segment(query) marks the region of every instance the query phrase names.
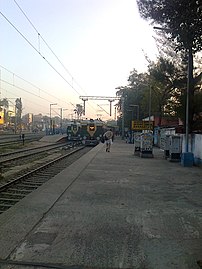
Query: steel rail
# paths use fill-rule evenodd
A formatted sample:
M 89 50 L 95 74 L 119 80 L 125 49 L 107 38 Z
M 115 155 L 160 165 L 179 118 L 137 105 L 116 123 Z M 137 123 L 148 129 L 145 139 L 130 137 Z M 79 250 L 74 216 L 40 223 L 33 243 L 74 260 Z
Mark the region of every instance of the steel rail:
M 20 176 L 13 180 L 1 186 L 0 187 L 0 192 L 1 192 L 5 189 L 12 185 L 13 184 L 17 183 L 17 182 L 21 181 L 26 178 L 33 175 L 34 174 L 48 167 L 49 166 L 53 165 L 54 163 L 58 162 L 63 159 L 73 154 L 78 151 L 79 151 L 86 147 L 84 146 L 78 148 L 77 149 L 72 151 L 69 153 L 62 156 L 58 157 L 55 159 L 45 164 L 40 166 L 41 167 L 36 168 L 31 171 L 24 174 L 25 175 Z

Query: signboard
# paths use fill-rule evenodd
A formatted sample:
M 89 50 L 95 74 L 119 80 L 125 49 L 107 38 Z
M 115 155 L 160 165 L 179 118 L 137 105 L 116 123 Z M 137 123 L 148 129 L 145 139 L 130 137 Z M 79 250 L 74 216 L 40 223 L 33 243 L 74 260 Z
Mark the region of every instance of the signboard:
M 154 122 L 152 121 L 132 121 L 132 130 L 140 130 L 138 131 L 145 130 L 153 130 L 154 124 Z

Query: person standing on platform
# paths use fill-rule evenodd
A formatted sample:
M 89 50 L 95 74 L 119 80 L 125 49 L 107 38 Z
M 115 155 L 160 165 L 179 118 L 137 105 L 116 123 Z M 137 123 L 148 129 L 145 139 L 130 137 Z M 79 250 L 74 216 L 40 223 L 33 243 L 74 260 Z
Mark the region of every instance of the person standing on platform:
M 114 136 L 114 135 L 111 129 L 107 131 L 106 131 L 103 136 L 105 140 L 106 146 L 106 152 L 110 152 L 111 146 Z

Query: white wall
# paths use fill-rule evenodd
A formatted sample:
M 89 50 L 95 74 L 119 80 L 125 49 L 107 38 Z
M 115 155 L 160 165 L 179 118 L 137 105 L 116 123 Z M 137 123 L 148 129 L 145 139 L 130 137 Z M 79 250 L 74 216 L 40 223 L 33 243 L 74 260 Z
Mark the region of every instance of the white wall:
M 202 134 L 195 134 L 191 136 L 189 136 L 189 152 L 192 152 L 194 155 L 194 161 L 196 165 L 202 165 Z M 185 152 L 185 135 L 183 135 L 182 145 L 182 152 Z
M 195 159 L 196 162 L 200 162 L 199 163 L 197 163 L 202 165 L 202 134 L 195 134 L 195 138 L 193 152 Z

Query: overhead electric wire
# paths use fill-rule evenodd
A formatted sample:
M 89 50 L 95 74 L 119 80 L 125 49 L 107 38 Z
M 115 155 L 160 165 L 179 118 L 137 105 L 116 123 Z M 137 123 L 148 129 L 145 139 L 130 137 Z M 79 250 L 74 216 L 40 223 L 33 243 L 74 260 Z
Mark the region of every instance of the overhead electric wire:
M 40 55 L 55 72 L 71 87 L 78 95 L 81 95 L 70 83 L 48 60 L 41 54 L 40 50 L 37 49 L 17 28 L 2 12 L 0 12 L 1 16 L 16 30 L 27 43 Z M 15 3 L 32 26 L 37 33 L 38 35 L 38 37 L 40 37 L 46 45 L 63 67 L 66 71 L 71 77 L 74 82 L 83 90 L 68 70 L 60 60 L 57 56 L 44 39 L 40 34 L 34 25 L 22 9 L 16 1 L 14 0 Z M 90 106 L 95 112 L 95 107 L 94 109 L 90 104 Z M 74 107 L 76 106 L 74 105 L 73 105 Z M 70 104 L 72 104 L 71 102 Z
M 49 103 L 52 101 L 45 99 L 47 98 L 44 98 L 40 96 L 38 96 L 38 95 L 28 91 L 28 90 L 23 89 L 23 88 L 16 85 L 13 85 L 13 83 L 11 83 L 5 80 L 1 79 L 1 81 L 11 86 L 23 91 L 32 95 L 36 97 L 44 100 L 45 101 L 49 102 Z
M 42 57 L 55 72 L 70 86 L 78 95 L 82 95 L 66 80 L 62 74 L 61 75 L 59 71 L 57 71 L 57 70 L 38 50 L 28 39 L 24 36 L 6 16 L 1 12 L 0 13 L 5 19 L 25 40 L 38 54 Z
M 16 88 L 20 90 L 25 91 L 25 92 L 34 96 L 38 98 L 42 99 L 50 104 L 53 101 L 51 101 L 47 99 L 37 95 L 28 91 L 21 87 L 14 85 L 13 84 L 1 79 L 0 81 L 4 82 L 4 83 Z M 41 105 L 37 103 L 37 104 L 31 100 L 23 97 L 23 99 L 35 105 L 40 106 L 44 108 L 44 106 L 41 106 Z M 2 88 L 1 89 L 3 90 L 10 93 L 12 95 L 14 94 L 12 93 L 6 89 Z M 71 103 L 68 104 L 72 105 L 75 109 L 75 105 L 74 105 Z M 10 98 L 5 97 L 6 100 L 7 98 L 10 102 Z M 59 115 L 59 112 L 58 114 L 55 110 L 54 112 Z
M 71 87 L 79 96 L 81 95 L 69 82 L 65 79 L 63 75 L 62 76 L 58 70 L 57 72 L 57 69 L 53 67 L 53 65 L 47 60 L 46 59 L 29 40 L 24 36 L 6 16 L 1 12 L 0 13 L 5 19 L 25 40 L 39 55 L 43 58 L 56 73 Z M 90 107 L 94 110 L 95 110 L 92 106 Z
M 38 107 L 39 106 L 44 108 L 45 107 L 39 104 L 40 103 L 36 103 L 29 99 L 23 97 L 23 100 L 25 100 L 32 104 L 36 105 Z M 15 96 L 14 100 L 15 99 L 17 99 L 15 95 L 12 95 L 14 94 L 6 89 L 3 88 L 1 89 L 7 92 L 13 96 Z M 8 96 L 4 96 L 2 97 L 6 99 L 14 105 L 10 100 L 11 98 L 6 97 Z
M 80 87 L 82 91 L 86 94 L 86 93 L 74 78 L 70 72 L 61 61 L 54 51 L 52 49 L 45 40 L 34 25 L 23 10 L 19 5 L 16 0 L 13 0 L 20 10 L 31 25 L 36 32 L 38 36 L 39 37 L 41 38 L 48 48 L 56 58 L 58 61 L 69 75 L 70 75 L 73 81 L 77 83 L 76 84 Z
M 18 78 L 24 82 L 28 83 L 28 84 L 42 92 L 43 92 L 48 95 L 54 98 L 55 99 L 59 101 L 57 102 L 63 102 L 69 105 L 73 106 L 74 110 L 76 108 L 75 104 L 74 104 L 71 102 L 67 102 L 63 100 L 62 100 L 57 97 L 53 95 L 41 88 L 28 81 L 11 71 L 4 67 L 5 66 L 0 65 L 0 69 L 1 68 L 7 71 L 7 72 L 12 74 L 14 78 L 15 77 Z M 40 92 L 39 95 L 33 93 L 21 87 L 2 79 L 0 76 L 0 83 L 2 82 L 7 84 L 11 86 L 19 89 L 38 98 L 43 99 L 43 100 L 49 102 L 47 103 L 53 102 L 49 100 L 40 96 Z M 3 89 L 1 86 L 1 89 L 6 91 L 9 92 L 7 89 Z M 25 100 L 27 99 L 25 98 L 24 98 Z M 1 74 L 1 69 L 0 72 Z
M 59 100 L 60 102 L 60 99 L 59 99 L 55 96 L 47 92 L 39 87 L 28 81 L 16 74 L 4 67 L 5 66 L 0 65 L 0 68 L 2 68 L 16 77 L 29 84 L 33 87 L 39 90 L 40 91 L 41 91 L 49 95 L 50 96 L 51 96 L 55 99 Z
M 110 113 L 109 113 L 99 105 L 96 106 L 99 106 L 102 110 L 103 111 L 107 114 L 110 115 Z
M 15 77 L 16 77 L 29 84 L 33 87 L 46 94 L 54 98 L 54 101 L 56 98 L 59 102 L 63 102 L 74 107 L 75 109 L 75 104 L 74 106 L 71 102 L 67 102 L 63 100 L 62 100 L 55 96 L 47 92 L 39 87 L 28 81 L 16 74 L 6 68 L 1 65 L 0 66 L 2 68 L 13 75 Z M 0 77 L 0 83 L 1 81 L 11 85 L 17 88 L 17 86 L 14 86 L 16 85 L 10 83 L 6 81 L 3 81 Z M 27 91 L 22 88 L 19 89 L 23 90 L 28 93 L 32 94 L 32 93 Z M 36 96 L 39 98 L 41 98 L 41 96 L 35 95 Z M 45 100 L 49 102 L 53 102 L 45 99 L 44 99 Z
M 65 66 L 56 54 L 48 44 L 39 32 L 27 15 L 20 6 L 17 2 L 16 0 L 13 0 L 25 17 L 36 32 L 38 36 L 38 37 L 40 41 L 40 37 L 42 39 L 45 44 L 55 57 L 65 70 L 68 74 L 72 78 L 72 83 L 74 82 L 75 83 L 79 86 L 79 87 L 85 94 L 86 95 L 88 94 L 86 93 L 75 79 L 68 69 Z M 89 106 L 94 110 L 95 110 L 91 105 Z M 73 85 L 73 84 L 72 84 L 72 86 L 74 89 Z M 78 94 L 81 95 L 83 94 Z
M 5 20 L 19 33 L 26 41 L 32 48 L 40 54 L 40 52 L 33 46 L 35 45 L 31 45 L 33 44 L 21 33 L 9 19 L 1 12 L 0 13 L 2 17 L 4 17 Z
M 29 22 L 35 30 L 38 34 L 38 31 L 34 25 L 25 13 L 22 9 L 17 2 L 17 1 L 14 0 L 15 3 L 24 15 Z

